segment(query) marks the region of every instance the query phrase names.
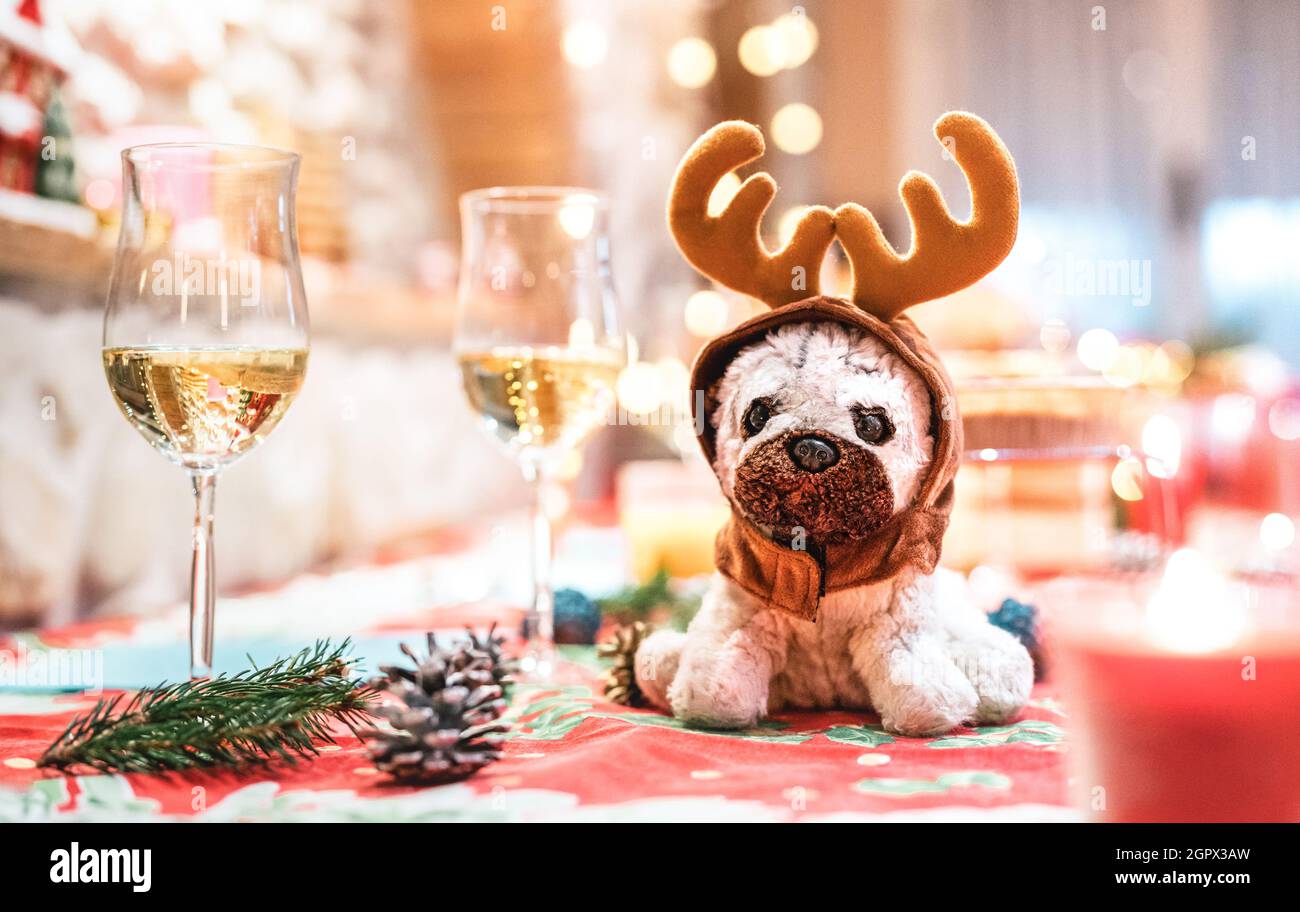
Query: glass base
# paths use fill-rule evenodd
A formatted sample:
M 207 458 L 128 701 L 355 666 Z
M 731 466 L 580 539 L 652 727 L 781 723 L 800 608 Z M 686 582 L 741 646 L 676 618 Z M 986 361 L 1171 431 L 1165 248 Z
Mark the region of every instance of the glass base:
M 518 661 L 518 671 L 514 676 L 520 683 L 550 683 L 554 678 L 557 656 L 554 646 L 540 641 L 532 641 L 525 645 Z

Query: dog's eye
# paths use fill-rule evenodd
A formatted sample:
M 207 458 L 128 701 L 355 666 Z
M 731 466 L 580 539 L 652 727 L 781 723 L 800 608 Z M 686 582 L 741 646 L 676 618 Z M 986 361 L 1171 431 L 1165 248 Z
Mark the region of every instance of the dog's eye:
M 895 429 L 888 415 L 883 408 L 876 407 L 868 408 L 858 407 L 853 410 L 854 423 L 857 434 L 864 442 L 870 445 L 881 445 L 893 437 Z
M 770 400 L 758 399 L 751 403 L 744 414 L 743 421 L 745 436 L 749 437 L 762 431 L 771 417 L 772 411 Z

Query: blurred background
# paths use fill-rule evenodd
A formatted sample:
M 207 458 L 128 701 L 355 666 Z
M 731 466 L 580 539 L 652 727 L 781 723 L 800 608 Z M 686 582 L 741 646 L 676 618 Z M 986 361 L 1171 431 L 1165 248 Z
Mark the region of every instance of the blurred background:
M 480 0 L 226 0 L 218 5 L 169 0 L 0 0 L 0 624 L 62 623 L 93 614 L 144 613 L 178 601 L 187 585 L 189 490 L 117 415 L 100 370 L 101 315 L 121 205 L 120 149 L 147 141 L 206 140 L 290 147 L 303 155 L 297 214 L 314 337 L 308 383 L 272 444 L 223 474 L 216 536 L 221 592 L 245 591 L 307 573 L 403 559 L 466 541 L 520 542 L 526 488 L 465 405 L 450 346 L 459 252 L 458 194 L 486 185 L 560 184 L 599 187 L 611 196 L 613 269 L 633 359 L 618 380 L 622 419 L 570 460 L 547 508 L 564 527 L 559 569 L 599 590 L 650 577 L 661 567 L 682 578 L 707 571 L 722 504 L 684 419 L 687 369 L 701 342 L 755 312 L 756 303 L 708 285 L 684 264 L 665 230 L 663 209 L 675 163 L 697 135 L 718 119 L 743 118 L 762 125 L 780 191 L 763 228 L 775 246 L 807 205 L 857 201 L 872 209 L 900 249 L 910 234 L 895 188 L 911 167 L 932 173 L 959 215 L 969 208 L 964 181 L 930 131 L 939 113 L 962 107 L 987 118 L 1017 158 L 1024 204 L 1019 239 L 1010 259 L 974 289 L 920 307 L 915 317 L 946 351 L 960 384 L 970 452 L 945 559 L 980 580 L 1141 566 L 1190 541 L 1252 572 L 1288 575 L 1296 569 L 1300 482 L 1300 17 L 1286 0 L 1093 2 L 875 0 L 868 2 Z M 424 580 L 428 599 L 520 598 L 526 584 L 493 563 L 461 565 L 476 581 Z M 830 287 L 843 290 L 848 275 L 838 246 L 825 266 Z M 723 206 L 739 179 L 721 184 L 711 205 Z

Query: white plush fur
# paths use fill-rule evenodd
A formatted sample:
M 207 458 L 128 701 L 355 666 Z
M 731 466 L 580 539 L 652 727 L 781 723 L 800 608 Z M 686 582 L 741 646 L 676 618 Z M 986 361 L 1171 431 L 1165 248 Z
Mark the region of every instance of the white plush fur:
M 636 654 L 637 682 L 652 703 L 695 725 L 731 729 L 751 727 L 770 712 L 785 708 L 875 709 L 888 731 L 915 736 L 936 735 L 966 722 L 997 723 L 1012 717 L 1025 703 L 1033 682 L 1032 660 L 1013 636 L 995 627 L 965 597 L 961 578 L 941 571 L 933 576 L 910 570 L 880 583 L 832 593 L 822 600 L 818 621 L 812 622 L 769 608 L 718 574 L 686 634 L 664 630 L 649 637 Z M 930 399 L 920 378 L 874 337 L 833 323 L 786 325 L 738 354 L 723 378 L 711 418 L 717 435 L 715 468 L 725 493 L 731 496 L 737 467 L 754 446 L 789 429 L 828 432 L 849 443 L 858 441 L 849 408 L 854 404 L 885 407 L 896 426 L 895 438 L 873 450 L 889 474 L 897 512 L 911 504 L 931 458 Z M 762 432 L 744 441 L 739 426 L 748 403 L 762 396 L 777 400 L 779 409 Z

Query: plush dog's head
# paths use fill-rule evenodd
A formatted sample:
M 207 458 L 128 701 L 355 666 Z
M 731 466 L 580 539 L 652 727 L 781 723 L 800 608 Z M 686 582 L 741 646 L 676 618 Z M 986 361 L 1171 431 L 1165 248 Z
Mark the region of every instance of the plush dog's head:
M 786 539 L 802 533 L 816 540 L 862 539 L 912 504 L 932 457 L 935 437 L 929 391 L 916 373 L 876 338 L 860 329 L 822 321 L 783 325 L 741 350 L 709 393 L 707 411 L 715 442 L 714 467 L 725 493 L 747 518 Z
M 762 599 L 805 618 L 821 593 L 892 576 L 909 566 L 929 573 L 937 563 L 951 505 L 962 436 L 951 383 L 937 352 L 904 311 L 912 305 L 960 291 L 995 268 L 1014 245 L 1019 212 L 1018 184 L 1010 155 L 988 123 L 965 112 L 950 112 L 935 122 L 935 136 L 968 178 L 972 213 L 966 222 L 954 218 L 932 178 L 911 171 L 899 186 L 912 228 L 911 250 L 901 255 L 890 245 L 872 213 L 855 204 L 806 208 L 784 246 L 770 251 L 762 241 L 761 222 L 778 189 L 769 174 L 755 173 L 746 178 L 720 213 L 710 209 L 718 182 L 762 155 L 765 146 L 758 128 L 736 120 L 716 125 L 692 145 L 678 167 L 668 204 L 669 228 L 683 256 L 707 278 L 766 303 L 771 308 L 705 344 L 692 369 L 693 410 L 705 413 L 699 441 L 742 522 L 729 522 L 719 533 L 715 555 L 719 571 Z M 838 240 L 852 268 L 852 292 L 843 300 L 818 293 L 823 255 Z M 802 538 L 817 559 L 791 558 Z

